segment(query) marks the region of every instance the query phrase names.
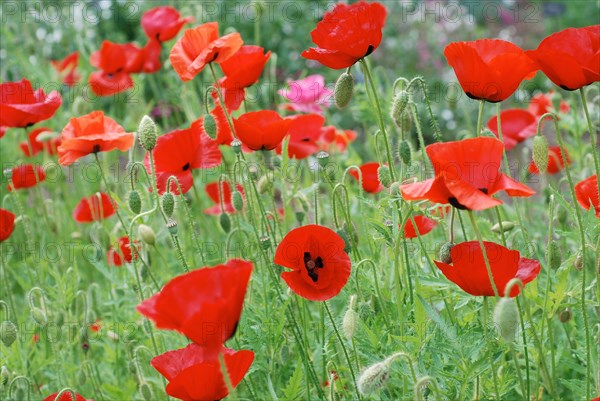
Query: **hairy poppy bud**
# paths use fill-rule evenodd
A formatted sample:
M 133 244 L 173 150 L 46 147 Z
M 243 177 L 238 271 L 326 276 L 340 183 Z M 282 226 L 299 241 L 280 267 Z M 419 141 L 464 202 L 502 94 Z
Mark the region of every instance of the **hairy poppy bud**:
M 234 206 L 235 210 L 240 211 L 243 209 L 243 200 L 242 196 L 240 192 L 236 190 L 234 190 L 232 194 L 232 199 L 231 197 L 233 208 Z
M 299 212 L 295 212 L 295 216 L 298 223 L 301 224 L 302 224 L 303 221 L 305 216 L 305 212 L 301 211 L 297 211 Z
M 498 301 L 494 311 L 494 322 L 499 334 L 504 341 L 508 343 L 514 342 L 517 333 L 519 318 L 519 313 L 515 302 L 512 298 L 504 297 Z
M 131 211 L 136 214 L 139 214 L 141 210 L 141 198 L 138 191 L 137 190 L 133 190 L 129 192 L 128 200 L 128 204 Z
M 492 131 L 488 128 L 486 127 L 484 128 L 483 128 L 481 132 L 481 136 L 484 137 L 496 138 L 496 137 Z
M 342 73 L 336 82 L 334 90 L 334 98 L 336 106 L 341 109 L 345 108 L 349 103 L 352 98 L 353 94 L 354 84 L 354 79 L 352 75 L 348 73 Z
M 177 223 L 175 220 L 171 219 L 169 219 L 166 225 L 167 228 L 171 235 L 177 235 L 178 230 Z
M 152 228 L 144 224 L 140 224 L 138 228 L 138 235 L 142 240 L 145 243 L 149 245 L 155 245 L 156 240 L 156 236 L 155 233 Z
M 31 314 L 33 318 L 39 325 L 43 326 L 47 324 L 47 317 L 44 311 L 41 309 L 37 307 L 33 307 L 31 310 Z
M 7 385 L 10 378 L 10 372 L 9 372 L 7 367 L 3 365 L 0 371 L 1 381 L 2 385 L 5 386 Z
M 162 197 L 162 206 L 163 210 L 167 217 L 171 217 L 173 213 L 175 205 L 175 202 L 173 194 L 169 192 L 165 192 Z
M 154 400 L 154 395 L 150 386 L 147 382 L 143 381 L 140 385 L 139 389 L 142 396 L 145 401 L 150 401 Z
M 219 220 L 221 228 L 222 228 L 225 233 L 229 233 L 231 228 L 231 220 L 228 214 L 226 213 L 222 213 L 220 216 L 220 220 Z
M 328 164 L 329 157 L 329 153 L 328 153 L 324 151 L 319 151 L 316 156 L 319 166 L 324 167 Z
M 0 339 L 5 346 L 9 347 L 13 344 L 17 337 L 17 327 L 13 322 L 9 321 L 3 321 L 0 325 Z
M 581 251 L 579 251 L 576 256 L 574 262 L 573 266 L 577 271 L 581 271 L 583 267 L 583 255 Z
M 257 185 L 257 189 L 260 194 L 263 194 L 269 191 L 272 187 L 272 183 L 270 179 L 269 179 L 267 175 L 264 175 L 258 180 Z
M 560 322 L 565 323 L 566 323 L 570 320 L 572 316 L 571 309 L 567 307 L 563 310 L 559 312 L 558 317 Z
M 559 246 L 555 241 L 551 240 L 548 244 L 546 251 L 546 257 L 549 263 L 549 267 L 553 269 L 558 269 L 560 266 L 562 261 L 562 257 Z
M 546 138 L 542 135 L 537 135 L 533 140 L 533 160 L 538 169 L 540 173 L 545 173 L 547 169 L 548 161 L 548 146 Z
M 83 97 L 79 96 L 77 96 L 74 100 L 72 106 L 72 112 L 74 116 L 80 116 L 86 114 L 86 102 Z
M 238 139 L 234 139 L 230 144 L 233 150 L 236 154 L 239 154 L 241 151 L 241 147 L 242 143 Z
M 139 125 L 138 130 L 139 137 L 140 143 L 143 148 L 148 151 L 152 151 L 156 145 L 157 135 L 158 130 L 156 125 L 152 119 L 149 116 L 145 115 L 142 119 Z
M 493 226 L 492 226 L 491 230 L 496 233 L 507 232 L 511 230 L 515 227 L 515 223 L 508 221 L 502 221 L 502 223 L 497 223 Z
M 443 244 L 440 248 L 438 255 L 439 260 L 444 263 L 447 264 L 451 264 L 452 262 L 451 254 L 451 250 L 455 244 L 451 242 L 448 242 Z
M 397 195 L 399 191 L 399 186 L 402 184 L 398 182 L 393 182 L 390 186 L 389 191 L 391 195 Z
M 257 180 L 260 176 L 260 173 L 258 168 L 254 165 L 250 165 L 249 167 L 248 165 L 248 173 L 249 177 L 253 180 Z
M 378 362 L 364 370 L 358 378 L 357 387 L 361 394 L 365 395 L 369 395 L 382 388 L 388 380 L 389 374 L 389 366 L 383 362 Z
M 205 114 L 203 120 L 203 124 L 204 130 L 210 138 L 214 140 L 216 138 L 217 134 L 217 126 L 216 121 L 213 115 L 211 114 Z
M 356 330 L 356 326 L 358 321 L 358 314 L 355 312 L 354 307 L 356 296 L 352 295 L 349 302 L 349 306 L 343 318 L 342 325 L 343 332 L 345 336 L 350 341 L 354 336 Z
M 402 128 L 402 117 L 407 105 L 409 100 L 409 96 L 406 91 L 402 90 L 395 95 L 392 102 L 392 106 L 390 111 L 390 115 L 392 119 L 398 127 Z
M 399 157 L 401 160 L 405 165 L 409 165 L 411 162 L 411 147 L 408 141 L 404 140 L 403 140 L 399 143 L 398 147 L 398 151 Z
M 389 167 L 384 165 L 380 165 L 378 169 L 378 178 L 382 185 L 387 188 L 392 184 L 391 175 Z

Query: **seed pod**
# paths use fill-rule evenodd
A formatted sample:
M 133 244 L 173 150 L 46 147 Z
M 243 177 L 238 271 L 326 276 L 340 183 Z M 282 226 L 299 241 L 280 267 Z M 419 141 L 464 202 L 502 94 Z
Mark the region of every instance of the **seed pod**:
M 128 204 L 129 208 L 133 213 L 138 214 L 140 213 L 141 209 L 141 198 L 139 193 L 137 190 L 133 190 L 129 192 L 128 200 Z
M 239 154 L 241 151 L 241 147 L 242 143 L 239 140 L 235 139 L 230 144 L 233 150 L 236 154 Z
M 499 234 L 503 232 L 507 232 L 511 230 L 515 227 L 515 223 L 508 221 L 502 221 L 502 222 L 501 226 L 500 223 L 497 223 L 490 229 L 494 232 Z
M 319 166 L 324 167 L 328 164 L 329 158 L 329 153 L 328 153 L 324 151 L 319 151 L 316 156 Z
M 404 140 L 403 140 L 399 143 L 398 148 L 398 153 L 401 160 L 405 165 L 409 165 L 411 162 L 411 147 L 408 141 Z
M 169 219 L 166 225 L 167 228 L 171 235 L 177 235 L 178 231 L 178 228 L 177 223 L 175 220 L 171 219 Z
M 443 244 L 440 248 L 438 255 L 439 260 L 444 263 L 448 264 L 452 263 L 451 252 L 451 251 L 455 244 L 451 242 L 448 242 Z
M 388 365 L 382 362 L 378 362 L 364 370 L 358 378 L 357 386 L 361 394 L 365 395 L 369 395 L 381 389 L 387 381 L 389 376 L 389 369 Z
M 549 263 L 549 267 L 553 269 L 558 269 L 560 266 L 562 261 L 562 257 L 559 246 L 555 241 L 551 240 L 548 244 L 546 251 L 546 257 Z
M 144 224 L 140 224 L 138 228 L 138 235 L 142 240 L 145 243 L 149 245 L 155 245 L 156 240 L 156 236 L 155 233 L 152 228 Z
M 31 310 L 31 314 L 33 318 L 39 325 L 43 326 L 47 324 L 47 317 L 43 310 L 37 307 L 33 307 Z
M 156 125 L 152 119 L 148 116 L 146 114 L 142 119 L 138 128 L 138 131 L 140 143 L 143 148 L 148 151 L 152 151 L 156 145 L 157 136 L 158 130 Z
M 384 165 L 381 165 L 378 169 L 378 178 L 382 185 L 387 188 L 391 185 L 392 180 L 391 179 L 391 175 L 389 167 Z
M 515 301 L 511 298 L 503 297 L 498 302 L 494 311 L 494 322 L 499 334 L 504 341 L 508 343 L 513 343 L 516 337 L 519 321 L 519 313 Z
M 213 115 L 211 114 L 206 114 L 204 115 L 203 124 L 204 130 L 210 138 L 214 140 L 217 136 L 217 126 L 216 121 Z
M 304 220 L 305 214 L 303 211 L 297 211 L 299 212 L 295 212 L 295 216 L 298 223 L 301 224 L 302 224 L 303 220 Z
M 558 317 L 560 322 L 565 323 L 566 323 L 570 320 L 572 316 L 571 309 L 567 307 L 563 310 L 559 312 Z
M 236 190 L 234 190 L 232 194 L 232 199 L 231 197 L 233 208 L 234 206 L 235 210 L 240 211 L 243 209 L 243 198 L 240 192 Z
M 139 389 L 142 396 L 145 401 L 152 401 L 154 400 L 154 396 L 152 390 L 150 386 L 147 382 L 143 381 L 140 385 Z
M 353 94 L 354 84 L 354 79 L 352 75 L 348 73 L 342 73 L 336 82 L 334 90 L 334 98 L 336 106 L 341 109 L 345 108 L 349 103 L 352 98 Z
M 171 217 L 173 213 L 175 205 L 175 202 L 173 194 L 169 192 L 165 192 L 162 197 L 162 206 L 163 210 L 167 217 Z
M 17 337 L 17 333 L 18 331 L 16 326 L 13 322 L 9 321 L 3 321 L 0 325 L 0 340 L 6 347 L 10 347 L 15 341 Z
M 226 213 L 222 213 L 220 216 L 220 220 L 219 220 L 221 228 L 222 228 L 225 233 L 229 233 L 231 229 L 231 220 L 228 214 Z
M 533 160 L 541 174 L 547 172 L 548 158 L 548 146 L 546 138 L 542 135 L 537 135 L 533 141 Z

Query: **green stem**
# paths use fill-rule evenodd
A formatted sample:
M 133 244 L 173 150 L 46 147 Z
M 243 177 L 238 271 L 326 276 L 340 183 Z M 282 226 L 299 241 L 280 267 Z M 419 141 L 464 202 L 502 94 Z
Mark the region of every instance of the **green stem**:
M 483 114 L 485 105 L 485 101 L 484 100 L 480 100 L 478 116 L 477 125 L 476 137 L 480 137 L 483 123 Z
M 484 295 L 483 304 L 483 321 L 484 337 L 487 344 L 488 338 L 489 340 L 488 333 L 488 329 L 487 325 L 488 325 L 487 319 L 488 313 L 488 297 Z M 490 363 L 490 367 L 492 370 L 492 375 L 494 386 L 495 394 L 495 398 L 499 400 L 499 393 L 500 395 L 498 384 L 496 373 L 495 364 L 494 365 L 493 355 L 490 353 L 489 359 Z
M 481 234 L 475 220 L 473 212 L 469 210 L 468 213 L 469 218 L 474 230 L 482 251 L 486 268 L 488 275 L 495 297 L 498 298 L 499 294 L 497 287 L 494 280 L 491 268 L 485 247 Z

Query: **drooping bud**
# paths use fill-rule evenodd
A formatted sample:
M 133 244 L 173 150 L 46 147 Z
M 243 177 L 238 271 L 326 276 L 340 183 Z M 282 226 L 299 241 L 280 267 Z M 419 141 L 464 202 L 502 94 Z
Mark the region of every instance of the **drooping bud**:
M 409 96 L 406 91 L 402 90 L 395 95 L 392 102 L 392 106 L 390 111 L 390 115 L 395 124 L 400 128 L 402 128 L 402 117 L 407 105 L 409 100 Z
M 156 143 L 158 132 L 157 126 L 154 122 L 149 116 L 145 115 L 142 119 L 139 125 L 138 130 L 139 137 L 140 143 L 143 148 L 148 151 L 152 151 L 156 145 Z
M 0 340 L 6 347 L 10 347 L 15 341 L 17 337 L 17 328 L 15 324 L 10 321 L 3 321 L 0 325 Z
M 352 295 L 350 299 L 349 306 L 343 318 L 342 325 L 343 332 L 345 336 L 350 341 L 354 336 L 356 329 L 357 324 L 359 317 L 357 313 L 354 309 L 354 305 L 356 300 L 356 296 Z
M 336 106 L 341 109 L 345 108 L 349 103 L 352 98 L 353 94 L 354 84 L 354 79 L 352 75 L 348 73 L 342 73 L 336 82 L 334 90 L 334 98 Z
M 133 213 L 138 214 L 140 213 L 141 209 L 141 198 L 139 192 L 136 190 L 131 190 L 128 197 L 128 202 L 129 208 Z
M 494 232 L 499 234 L 503 232 L 507 232 L 511 230 L 515 227 L 515 223 L 508 221 L 502 221 L 502 223 L 497 223 L 490 229 Z
M 401 160 L 405 165 L 409 165 L 411 162 L 411 147 L 408 141 L 404 140 L 403 140 L 399 143 L 398 148 L 398 153 Z
M 243 198 L 240 192 L 236 190 L 234 190 L 232 194 L 232 199 L 231 197 L 232 204 L 235 210 L 240 211 L 243 209 Z
M 455 244 L 451 242 L 445 242 L 440 248 L 438 255 L 439 260 L 443 263 L 447 264 L 451 264 L 452 263 L 451 252 L 452 249 Z
M 548 261 L 550 268 L 554 269 L 558 269 L 560 266 L 562 261 L 562 257 L 560 249 L 558 245 L 554 240 L 550 240 L 547 247 L 546 252 L 546 257 Z
M 357 384 L 359 392 L 364 395 L 370 395 L 383 387 L 389 378 L 389 366 L 383 362 L 379 362 L 372 365 L 363 371 L 359 377 Z
M 216 121 L 213 115 L 211 114 L 205 114 L 203 120 L 203 126 L 204 130 L 210 138 L 214 140 L 217 136 L 217 126 Z
M 164 212 L 166 216 L 170 218 L 172 215 L 174 210 L 175 204 L 175 200 L 173 194 L 169 192 L 165 192 L 162 196 L 162 207 Z
M 152 246 L 155 245 L 156 240 L 156 236 L 154 230 L 150 227 L 144 224 L 140 224 L 138 228 L 138 235 L 144 243 L 145 243 Z
M 319 166 L 324 167 L 328 164 L 329 158 L 329 153 L 328 153 L 324 151 L 319 151 L 316 156 Z
M 387 188 L 391 185 L 392 182 L 390 170 L 388 166 L 382 165 L 378 168 L 378 178 L 382 185 Z
M 33 307 L 31 310 L 31 314 L 33 318 L 39 325 L 43 326 L 47 324 L 47 317 L 44 311 L 41 309 L 37 307 Z
M 570 320 L 572 316 L 571 309 L 567 307 L 568 308 L 566 308 L 558 313 L 559 322 L 566 323 Z
M 238 139 L 234 139 L 230 144 L 233 150 L 236 154 L 239 154 L 241 151 L 241 147 L 242 143 Z
M 177 223 L 175 220 L 171 219 L 169 219 L 166 225 L 167 228 L 171 235 L 177 235 L 178 229 Z
M 504 341 L 508 343 L 513 343 L 516 337 L 519 321 L 519 313 L 514 299 L 506 297 L 502 297 L 498 302 L 494 311 L 494 322 L 499 334 Z
M 537 135 L 533 140 L 533 151 L 532 149 L 533 156 L 533 160 L 541 174 L 547 172 L 548 158 L 548 144 L 545 136 L 541 135 Z
M 231 220 L 228 214 L 226 213 L 222 213 L 220 216 L 220 220 L 219 220 L 221 228 L 222 228 L 225 233 L 229 233 L 231 228 Z
M 150 386 L 146 381 L 145 381 L 140 384 L 140 385 L 139 389 L 142 396 L 145 401 L 153 401 L 154 399 L 154 395 Z

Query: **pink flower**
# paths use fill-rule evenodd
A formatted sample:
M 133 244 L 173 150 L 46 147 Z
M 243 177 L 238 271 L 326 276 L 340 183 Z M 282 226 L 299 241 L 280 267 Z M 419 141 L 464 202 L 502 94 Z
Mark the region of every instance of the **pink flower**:
M 333 91 L 329 89 L 325 86 L 324 77 L 318 74 L 315 74 L 299 80 L 288 82 L 289 89 L 280 90 L 277 92 L 291 102 L 284 105 L 287 110 L 308 113 L 317 113 L 322 114 L 324 107 L 329 107 L 329 98 L 333 95 Z

